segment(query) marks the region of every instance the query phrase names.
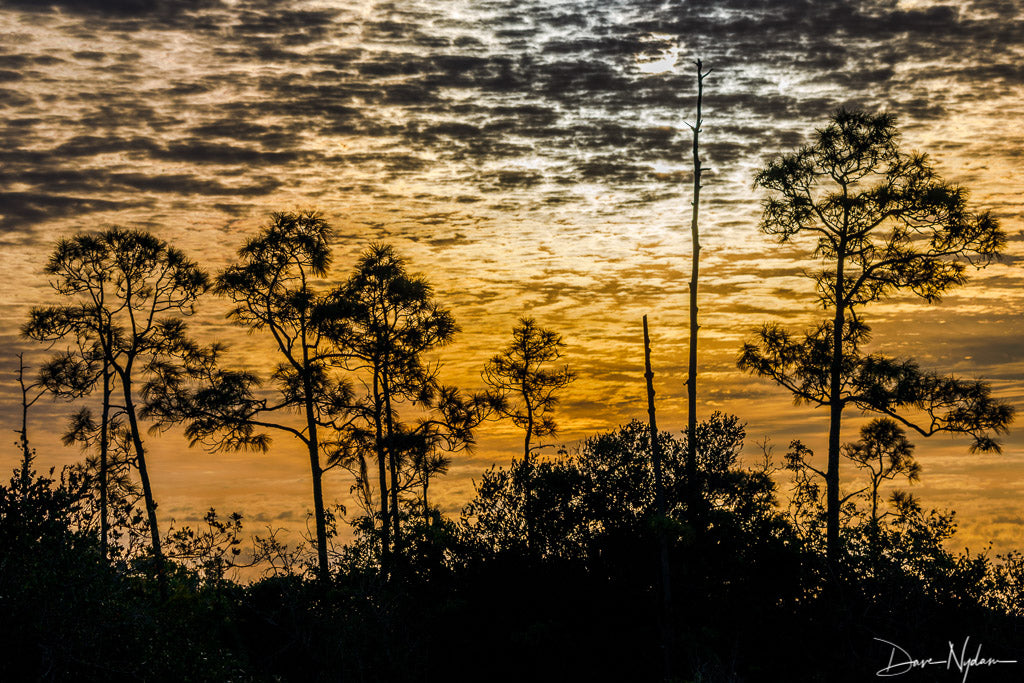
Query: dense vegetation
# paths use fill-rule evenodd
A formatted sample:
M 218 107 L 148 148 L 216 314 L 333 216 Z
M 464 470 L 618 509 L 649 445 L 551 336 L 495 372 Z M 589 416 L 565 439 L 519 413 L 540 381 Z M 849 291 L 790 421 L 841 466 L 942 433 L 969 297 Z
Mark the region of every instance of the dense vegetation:
M 1020 555 L 998 558 L 952 554 L 942 545 L 956 530 L 951 514 L 924 510 L 906 493 L 895 496 L 877 521 L 870 514 L 870 489 L 850 499 L 844 509 L 842 576 L 830 577 L 824 555 L 823 497 L 794 449 L 786 457 L 794 489 L 791 503 L 780 507 L 771 464 L 742 468 L 737 458 L 745 432 L 736 418 L 717 414 L 699 426 L 698 454 L 705 496 L 714 504 L 705 529 L 698 535 L 684 522 L 686 439 L 661 433 L 670 519 L 655 517 L 647 426 L 637 422 L 585 441 L 578 451 L 486 471 L 460 519 L 411 520 L 405 532 L 409 550 L 387 579 L 379 570 L 379 539 L 366 528 L 335 557 L 329 582 L 315 580 L 316 554 L 244 586 L 223 578 L 226 569 L 252 551 L 235 554 L 241 525 L 211 517 L 207 530 L 168 536 L 169 592 L 161 600 L 152 554 L 144 551 L 104 561 L 90 521 L 94 490 L 75 475 L 56 481 L 19 472 L 0 491 L 0 606 L 5 614 L 0 638 L 8 652 L 0 667 L 3 680 L 357 680 L 361 681 L 486 680 L 657 680 L 661 674 L 658 628 L 658 533 L 668 525 L 672 542 L 674 659 L 680 680 L 866 680 L 885 665 L 888 652 L 873 637 L 906 644 L 935 644 L 969 635 L 984 641 L 985 653 L 1009 655 L 1019 643 L 1024 567 Z M 998 680 L 1012 671 L 985 670 L 983 680 Z M 533 520 L 529 547 L 524 529 L 527 516 Z

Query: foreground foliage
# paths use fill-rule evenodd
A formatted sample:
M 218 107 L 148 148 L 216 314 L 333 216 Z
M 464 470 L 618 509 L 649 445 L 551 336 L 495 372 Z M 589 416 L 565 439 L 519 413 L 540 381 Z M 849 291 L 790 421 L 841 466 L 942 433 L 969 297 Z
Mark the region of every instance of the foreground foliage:
M 375 526 L 366 526 L 333 562 L 330 582 L 314 580 L 316 557 L 307 558 L 308 574 L 297 564 L 245 586 L 223 578 L 241 537 L 241 518 L 207 516 L 207 531 L 171 533 L 169 595 L 161 600 L 150 553 L 104 562 L 94 528 L 77 523 L 90 500 L 82 487 L 34 475 L 26 488 L 19 472 L 0 492 L 0 638 L 8 654 L 0 662 L 3 680 L 356 680 L 360 681 L 503 680 L 659 680 L 658 537 L 666 524 L 672 543 L 674 652 L 681 680 L 867 680 L 886 663 L 887 652 L 876 636 L 921 652 L 970 636 L 992 655 L 1014 660 L 1024 584 L 1020 554 L 999 558 L 948 552 L 944 545 L 955 532 L 953 514 L 923 510 L 911 496 L 900 492 L 884 503 L 871 485 L 847 499 L 842 538 L 847 557 L 837 596 L 828 592 L 829 570 L 824 554 L 824 500 L 806 452 L 792 449 L 787 461 L 794 491 L 787 506 L 777 504 L 779 473 L 768 459 L 752 470 L 739 462 L 745 430 L 735 417 L 716 414 L 698 426 L 698 459 L 704 496 L 713 511 L 699 535 L 686 524 L 685 435 L 662 434 L 668 518 L 655 515 L 647 426 L 638 421 L 585 441 L 576 452 L 515 462 L 483 473 L 474 498 L 457 522 L 440 516 L 409 523 L 406 554 L 387 579 L 380 569 Z M 879 446 L 877 427 L 847 449 L 852 460 Z M 1015 671 L 989 670 L 986 681 Z M 524 526 L 528 513 L 533 522 L 528 545 Z

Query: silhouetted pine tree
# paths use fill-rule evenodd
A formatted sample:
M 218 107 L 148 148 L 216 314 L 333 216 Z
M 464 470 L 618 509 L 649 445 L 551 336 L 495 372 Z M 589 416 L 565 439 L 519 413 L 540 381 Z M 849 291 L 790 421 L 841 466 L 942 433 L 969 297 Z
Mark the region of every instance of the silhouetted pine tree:
M 401 493 L 419 486 L 424 519 L 430 506 L 427 497 L 430 477 L 448 470 L 447 453 L 472 444 L 472 430 L 486 415 L 486 401 L 481 397 L 464 397 L 455 388 L 442 386 L 438 377 L 439 366 L 430 364 L 424 354 L 449 344 L 458 328 L 451 314 L 433 299 L 433 289 L 423 276 L 409 272 L 405 262 L 389 244 L 372 244 L 362 255 L 348 279 L 329 295 L 320 327 L 346 368 L 364 378 L 368 393 L 358 404 L 364 427 L 350 426 L 332 461 L 344 463 L 357 475 L 357 490 L 370 508 L 372 491 L 366 457 L 368 450 L 376 458 L 382 559 L 386 564 L 391 553 L 402 553 Z M 404 423 L 399 408 L 404 403 L 415 410 Z
M 774 160 L 756 176 L 755 184 L 770 191 L 759 228 L 783 243 L 807 239 L 823 269 L 813 273 L 820 304 L 832 317 L 798 338 L 777 325 L 765 325 L 755 340 L 744 345 L 738 367 L 774 381 L 792 393 L 796 401 L 829 407 L 828 459 L 826 477 L 828 554 L 834 564 L 839 558 L 841 424 L 845 407 L 885 414 L 926 436 L 942 431 L 972 435 L 972 450 L 999 450 L 991 433 L 1004 433 L 1014 414 L 1011 406 L 992 398 L 986 383 L 964 381 L 921 370 L 915 362 L 861 353 L 870 331 L 861 318 L 864 307 L 906 291 L 932 303 L 946 291 L 965 283 L 968 265 L 983 266 L 999 254 L 1006 237 L 990 213 L 975 214 L 968 209 L 966 190 L 941 181 L 923 155 L 901 152 L 893 115 L 838 110 L 826 127 L 816 132 L 810 145 Z
M 531 541 L 531 525 L 533 502 L 529 487 L 535 459 L 535 452 L 544 446 L 531 441 L 556 434 L 557 426 L 552 414 L 559 401 L 557 393 L 573 381 L 576 375 L 566 366 L 550 367 L 561 358 L 564 345 L 561 335 L 539 326 L 533 318 L 523 317 L 512 330 L 512 342 L 506 349 L 489 360 L 483 371 L 483 377 L 495 399 L 495 405 L 498 415 L 509 419 L 524 432 L 522 475 L 525 486 L 524 518 L 527 547 Z
M 156 513 L 156 503 L 149 477 L 136 400 L 136 384 L 152 375 L 161 364 L 189 352 L 193 345 L 187 337 L 182 315 L 192 314 L 195 301 L 208 287 L 208 275 L 178 249 L 144 231 L 112 228 L 96 234 L 81 234 L 59 242 L 45 269 L 56 292 L 70 300 L 67 304 L 33 308 L 22 334 L 39 341 L 70 344 L 65 358 L 74 359 L 73 348 L 85 353 L 78 360 L 86 364 L 98 360 L 117 375 L 123 400 L 123 412 L 128 423 L 143 491 L 153 551 L 162 591 L 166 589 L 165 570 Z M 89 372 L 78 373 L 76 381 L 87 381 Z
M 329 577 L 327 516 L 321 485 L 325 470 L 320 457 L 324 448 L 322 432 L 346 417 L 352 395 L 348 384 L 337 376 L 337 363 L 318 324 L 325 298 L 317 288 L 331 263 L 329 239 L 333 229 L 317 212 L 274 213 L 268 225 L 239 250 L 239 261 L 218 274 L 214 291 L 234 302 L 229 317 L 251 331 L 268 335 L 281 358 L 270 380 L 279 393 L 275 402 L 260 394 L 261 378 L 250 372 L 225 369 L 220 364 L 221 345 L 195 350 L 182 364 L 162 366 L 160 375 L 148 388 L 147 412 L 163 427 L 184 421 L 191 444 L 203 443 L 213 450 L 267 450 L 271 441 L 265 430 L 284 431 L 304 444 L 310 461 L 318 577 L 325 582 Z M 277 414 L 299 412 L 302 426 L 293 426 Z

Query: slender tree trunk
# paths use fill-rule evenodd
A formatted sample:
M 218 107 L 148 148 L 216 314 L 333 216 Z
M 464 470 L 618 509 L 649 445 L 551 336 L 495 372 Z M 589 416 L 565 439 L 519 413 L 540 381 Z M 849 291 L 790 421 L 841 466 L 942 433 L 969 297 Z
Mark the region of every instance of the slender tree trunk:
M 873 473 L 872 480 L 871 512 L 870 535 L 870 549 L 873 575 L 877 576 L 880 557 L 878 505 L 878 494 L 882 479 Z
M 109 532 L 108 499 L 109 416 L 112 390 L 111 383 L 111 373 L 109 363 L 105 358 L 103 369 L 103 388 L 100 430 L 100 441 L 99 446 L 100 454 L 100 509 L 101 551 L 104 560 L 108 559 L 108 538 Z
M 645 370 L 650 431 L 650 441 L 654 478 L 655 505 L 660 519 L 659 530 L 661 587 L 661 646 L 663 654 L 664 677 L 667 682 L 672 677 L 672 653 L 673 633 L 671 621 L 671 581 L 668 537 L 665 525 L 667 521 L 667 512 L 663 488 L 662 460 L 656 422 L 655 397 L 647 316 L 643 318 Z
M 375 447 L 378 463 L 378 471 L 380 495 L 381 535 L 382 549 L 381 560 L 386 572 L 389 568 L 389 563 L 391 544 L 390 536 L 389 497 L 389 492 L 387 484 L 387 466 L 384 445 L 383 429 L 382 400 L 380 392 L 380 383 L 379 370 L 375 368 L 373 376 L 374 419 L 375 433 Z
M 701 60 L 696 61 L 698 82 L 697 111 L 695 123 L 692 128 L 693 140 L 692 148 L 694 169 L 693 178 L 693 195 L 691 224 L 692 258 L 691 278 L 689 290 L 689 353 L 687 387 L 688 406 L 686 472 L 687 478 L 686 490 L 688 511 L 691 523 L 697 526 L 702 526 L 701 493 L 697 463 L 697 425 L 696 406 L 698 365 L 697 360 L 698 336 L 698 291 L 700 252 L 698 218 L 699 212 L 702 168 L 699 152 L 699 136 L 702 124 L 702 103 L 704 72 Z
M 430 521 L 428 498 L 429 477 L 425 467 L 423 473 L 423 517 L 425 526 L 429 527 Z
M 830 419 L 828 443 L 828 458 L 826 474 L 827 527 L 826 531 L 827 559 L 833 571 L 837 568 L 840 557 L 840 524 L 839 477 L 840 455 L 841 423 L 843 404 L 841 391 L 843 350 L 842 345 L 846 312 L 843 298 L 844 282 L 845 234 L 840 239 L 837 260 L 835 303 L 835 311 L 833 323 L 833 345 L 830 371 L 829 396 Z
M 391 480 L 391 506 L 393 546 L 396 554 L 401 553 L 401 536 L 398 494 L 399 482 L 398 464 L 394 444 L 394 430 L 391 400 L 391 388 L 388 376 L 384 372 L 382 379 L 385 415 L 386 437 L 385 441 Z
M 531 439 L 534 426 L 533 408 L 528 395 L 524 379 L 523 388 L 523 394 L 527 415 L 527 422 L 524 440 L 524 459 L 523 463 L 524 481 L 524 503 L 523 507 L 526 548 L 528 553 L 532 551 L 534 543 L 534 533 L 533 528 L 534 524 L 532 483 L 534 471 L 531 452 Z
M 523 391 L 524 401 L 527 413 L 527 422 L 524 440 L 524 461 L 529 461 L 531 452 L 531 443 L 532 433 L 534 426 L 533 408 L 529 400 L 528 394 L 524 383 Z
M 131 373 L 131 364 L 129 361 L 120 373 L 125 405 L 125 412 L 128 418 L 131 436 L 136 454 L 137 466 L 143 490 L 144 499 L 150 531 L 151 540 L 156 566 L 158 584 L 162 598 L 167 599 L 167 582 L 164 557 L 161 546 L 159 529 L 156 512 L 156 504 L 151 487 L 145 455 L 145 450 L 142 441 L 132 394 Z
M 879 533 L 878 516 L 878 489 L 880 481 L 873 482 L 871 516 L 871 542 L 873 561 L 877 566 L 878 552 L 878 537 Z
M 874 535 L 877 535 L 878 524 L 877 503 L 877 488 L 873 491 L 872 498 L 871 525 Z
M 322 488 L 323 471 L 320 464 L 317 426 L 312 385 L 310 380 L 308 350 L 304 343 L 303 348 L 303 384 L 305 411 L 308 435 L 307 440 L 311 471 L 317 546 L 318 570 L 318 579 L 322 582 L 328 581 L 330 577 L 327 549 L 327 542 L 326 519 Z
M 27 432 L 29 407 L 34 401 L 30 402 L 28 398 L 29 390 L 24 381 L 24 369 L 23 354 L 18 353 L 19 365 L 18 378 L 22 396 L 22 415 L 20 435 L 20 444 L 22 451 L 22 458 L 20 478 L 20 485 L 22 498 L 27 498 L 30 481 L 30 474 L 34 457 L 30 447 Z

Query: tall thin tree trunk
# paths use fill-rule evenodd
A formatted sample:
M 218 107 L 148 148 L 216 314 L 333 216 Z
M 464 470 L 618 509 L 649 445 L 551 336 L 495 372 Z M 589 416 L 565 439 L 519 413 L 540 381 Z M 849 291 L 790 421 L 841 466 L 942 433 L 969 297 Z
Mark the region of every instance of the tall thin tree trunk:
M 527 414 L 527 421 L 524 442 L 524 459 L 523 463 L 524 483 L 524 503 L 523 507 L 524 521 L 524 531 L 527 553 L 533 552 L 534 540 L 533 488 L 532 484 L 534 472 L 531 450 L 531 440 L 534 424 L 533 407 L 529 399 L 524 380 L 523 385 L 523 396 Z
M 35 401 L 29 401 L 28 397 L 29 389 L 24 380 L 24 369 L 23 354 L 17 354 L 19 364 L 18 379 L 22 396 L 22 416 L 19 442 L 22 450 L 22 458 L 20 478 L 21 498 L 26 498 L 28 494 L 32 464 L 34 457 L 29 442 L 27 434 L 29 408 Z
M 531 440 L 534 427 L 533 407 L 531 405 L 524 381 L 523 391 L 524 401 L 527 413 L 527 423 L 525 431 L 524 444 L 524 461 L 529 461 L 531 452 Z
M 318 579 L 322 582 L 328 581 L 330 577 L 327 550 L 326 518 L 322 488 L 323 473 L 319 458 L 318 434 L 309 364 L 308 349 L 303 343 L 303 384 L 305 411 L 307 426 L 307 442 L 311 469 L 315 524 L 316 530 L 318 569 Z
M 428 494 L 429 478 L 426 466 L 423 472 L 423 518 L 425 526 L 429 528 L 430 520 L 428 498 Z
M 878 492 L 881 481 L 873 478 L 872 489 L 870 537 L 872 562 L 872 568 L 875 575 L 877 575 L 880 556 L 879 538 L 878 499 Z
M 391 479 L 391 506 L 393 547 L 396 555 L 401 553 L 401 537 L 398 492 L 399 484 L 399 477 L 397 457 L 394 445 L 394 430 L 391 400 L 391 386 L 386 372 L 382 377 L 385 416 L 386 436 L 385 440 Z
M 136 463 L 142 486 L 156 568 L 159 589 L 162 598 L 167 599 L 167 582 L 164 556 L 162 550 L 156 511 L 156 504 L 149 478 L 144 449 L 132 394 L 131 373 L 130 361 L 123 370 L 119 372 L 125 401 L 125 412 L 128 418 L 131 435 L 136 455 Z
M 103 387 L 100 430 L 100 441 L 99 446 L 100 454 L 100 510 L 101 552 L 104 560 L 108 559 L 108 538 L 109 532 L 108 499 L 109 416 L 112 390 L 111 383 L 111 373 L 108 360 L 104 359 L 103 372 Z
M 833 343 L 830 373 L 829 397 L 830 419 L 828 443 L 828 458 L 826 474 L 826 496 L 827 518 L 826 538 L 827 546 L 827 558 L 833 573 L 837 567 L 840 557 L 840 525 L 839 478 L 841 423 L 843 405 L 841 393 L 842 341 L 845 324 L 845 308 L 843 300 L 845 248 L 846 240 L 845 234 L 840 237 L 837 259 L 835 302 L 835 313 L 833 323 Z
M 672 670 L 672 651 L 673 633 L 671 619 L 671 582 L 669 548 L 666 525 L 667 519 L 667 512 L 664 494 L 661 454 L 656 422 L 655 396 L 647 315 L 643 315 L 645 370 L 650 431 L 650 442 L 654 474 L 655 504 L 660 521 L 659 530 L 661 587 L 661 646 L 663 653 L 664 677 L 666 681 L 671 680 Z
M 699 230 L 698 223 L 702 170 L 701 160 L 699 154 L 699 136 L 702 124 L 702 106 L 703 82 L 708 72 L 704 72 L 701 59 L 696 61 L 698 85 L 696 121 L 692 127 L 693 184 L 693 195 L 691 224 L 692 258 L 691 277 L 689 289 L 689 351 L 687 388 L 688 406 L 686 472 L 687 477 L 686 490 L 688 511 L 691 523 L 699 526 L 702 515 L 699 477 L 697 465 L 697 423 L 696 406 L 698 365 L 697 358 L 699 324 L 698 319 L 698 290 L 700 255 Z
M 389 569 L 391 543 L 390 535 L 391 525 L 389 514 L 389 492 L 387 482 L 387 464 L 384 446 L 382 404 L 379 371 L 375 367 L 373 377 L 374 418 L 375 434 L 375 447 L 378 463 L 378 483 L 380 491 L 381 538 L 382 551 L 381 560 L 386 574 Z
M 319 462 L 317 437 L 314 431 L 311 435 L 308 446 L 311 469 L 315 524 L 317 540 L 318 578 L 324 582 L 330 577 L 327 550 L 326 517 L 322 489 L 322 469 Z

